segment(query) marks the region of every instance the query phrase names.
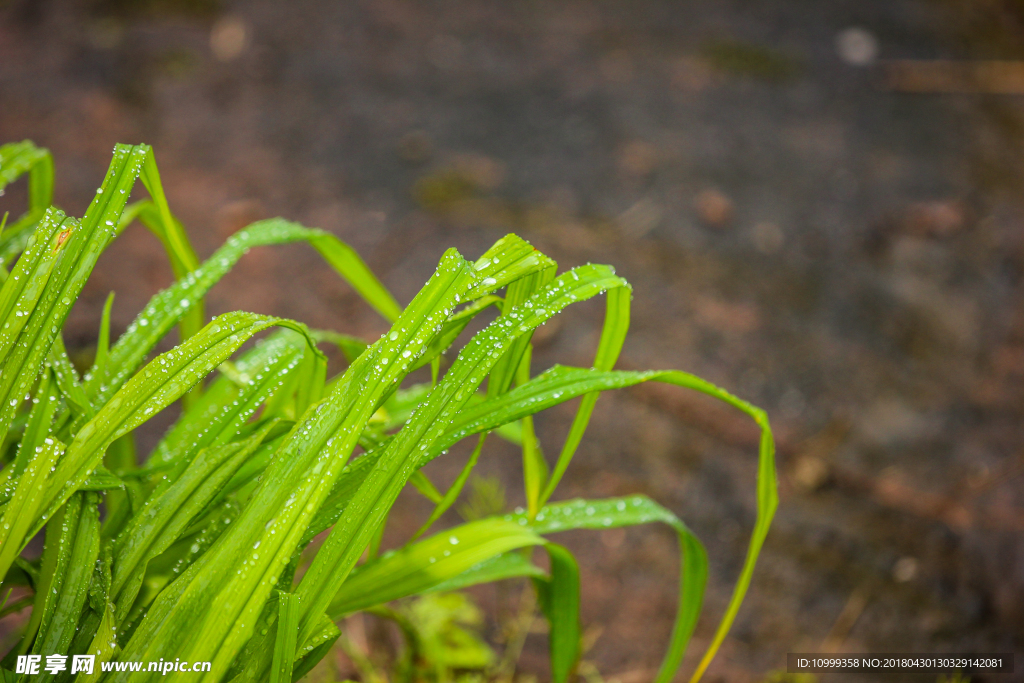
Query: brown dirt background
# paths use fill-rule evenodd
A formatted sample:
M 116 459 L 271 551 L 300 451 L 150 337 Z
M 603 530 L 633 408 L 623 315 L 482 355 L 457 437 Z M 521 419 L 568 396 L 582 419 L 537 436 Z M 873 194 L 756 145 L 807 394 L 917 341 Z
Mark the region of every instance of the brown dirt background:
M 512 0 L 221 2 L 210 0 L 22 0 L 0 4 L 0 140 L 33 139 L 56 155 L 58 205 L 80 215 L 100 181 L 114 142 L 149 142 L 155 147 L 168 196 L 202 257 L 251 219 L 280 215 L 331 231 L 358 249 L 404 303 L 449 245 L 472 257 L 509 230 L 520 234 L 565 265 L 610 262 L 635 286 L 633 325 L 620 366 L 686 369 L 768 409 L 778 436 L 782 502 L 746 604 L 707 681 L 756 681 L 785 664 L 785 652 L 818 650 L 828 636 L 844 651 L 1015 651 L 1024 667 L 1024 431 L 1022 427 L 1024 216 L 1020 199 L 1024 108 L 1016 95 L 905 92 L 886 77 L 889 59 L 1024 59 L 1024 13 L 1016 2 L 949 0 L 838 1 Z M 679 392 L 651 388 L 604 395 L 561 497 L 646 493 L 679 514 L 707 544 L 712 564 L 706 610 L 683 670 L 690 671 L 728 597 L 752 525 L 756 432 L 737 414 Z M 677 566 L 675 540 L 665 528 L 564 535 L 582 565 L 585 626 L 600 634 L 588 658 L 621 683 L 649 680 L 671 629 Z M 317 326 L 371 337 L 384 326 L 308 248 L 294 247 L 255 250 L 210 294 L 209 312 L 243 309 L 295 318 Z M 103 300 L 115 289 L 115 333 L 172 277 L 155 239 L 133 228 L 105 254 L 68 322 L 67 343 L 76 350 L 93 345 Z M 534 365 L 590 364 L 604 307 L 591 302 L 543 329 Z M 861 68 L 839 59 L 835 39 L 848 27 L 864 27 L 877 39 L 879 60 Z M 517 505 L 518 458 L 496 445 L 480 468 L 501 477 Z M 426 504 L 410 495 L 401 500 L 387 538 L 396 543 L 425 517 Z M 567 408 L 538 419 L 546 450 L 555 452 L 572 413 Z M 528 640 L 522 667 L 545 680 L 544 637 Z M 459 455 L 430 470 L 442 482 L 455 476 Z M 0 209 L 23 207 L 23 187 L 11 187 Z

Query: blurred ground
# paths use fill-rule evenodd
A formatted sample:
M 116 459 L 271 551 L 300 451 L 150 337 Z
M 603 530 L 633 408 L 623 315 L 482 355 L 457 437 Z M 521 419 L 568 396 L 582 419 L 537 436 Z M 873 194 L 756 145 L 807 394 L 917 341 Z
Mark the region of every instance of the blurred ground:
M 776 1 L 369 1 L 219 2 L 212 0 L 18 0 L 0 6 L 0 140 L 31 138 L 56 154 L 58 204 L 79 215 L 102 178 L 114 141 L 153 143 L 168 194 L 202 256 L 253 218 L 281 215 L 333 231 L 358 249 L 404 302 L 450 244 L 473 257 L 504 232 L 516 231 L 567 266 L 589 261 L 614 263 L 635 288 L 633 327 L 621 365 L 691 370 L 768 409 L 778 435 L 783 500 L 746 605 L 708 680 L 753 681 L 784 664 L 786 651 L 1009 651 L 1024 652 L 1024 430 L 1022 426 L 1024 215 L 1020 192 L 1024 157 L 1024 108 L 1012 63 L 995 80 L 962 74 L 947 62 L 926 73 L 901 60 L 1024 60 L 1024 10 L 1012 0 Z M 690 670 L 729 594 L 753 519 L 755 432 L 735 414 L 676 392 L 651 389 L 604 396 L 561 495 L 647 493 L 675 511 L 706 541 L 712 561 L 708 608 L 691 649 Z M 677 562 L 673 538 L 662 528 L 567 537 L 583 566 L 584 622 L 600 635 L 588 657 L 623 683 L 649 680 L 670 632 Z M 210 297 L 211 313 L 238 308 L 282 315 L 351 333 L 374 335 L 383 327 L 308 249 L 291 247 L 252 252 Z M 70 322 L 69 347 L 93 344 L 103 299 L 115 288 L 114 326 L 122 328 L 171 274 L 155 241 L 138 229 L 128 233 L 104 256 Z M 589 304 L 544 329 L 535 365 L 590 363 L 603 307 Z M 480 469 L 503 476 L 515 505 L 516 454 L 496 449 Z M 422 519 L 426 507 L 411 496 L 403 500 L 390 535 L 396 543 Z M 571 414 L 566 409 L 538 421 L 549 452 L 557 448 Z M 523 667 L 545 678 L 543 635 L 528 640 Z M 432 471 L 440 479 L 453 476 L 455 460 Z M 23 205 L 15 187 L 0 208 Z

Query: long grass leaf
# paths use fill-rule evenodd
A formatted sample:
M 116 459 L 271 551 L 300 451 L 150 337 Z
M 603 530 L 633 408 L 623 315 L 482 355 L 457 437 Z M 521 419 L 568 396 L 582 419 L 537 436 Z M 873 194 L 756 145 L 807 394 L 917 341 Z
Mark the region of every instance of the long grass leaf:
M 64 446 L 55 438 L 48 436 L 36 450 L 19 478 L 11 499 L 4 505 L 0 514 L 0 577 L 6 576 L 8 570 L 27 541 L 31 537 L 29 533 L 38 513 L 44 506 L 44 488 L 55 463 L 64 451 Z
M 70 551 L 64 572 L 60 579 L 53 611 L 47 623 L 41 625 L 39 633 L 32 652 L 45 655 L 67 652 L 75 635 L 80 616 L 85 606 L 93 571 L 100 549 L 98 494 L 91 492 L 78 493 L 74 498 L 81 498 L 80 510 L 73 524 L 66 520 L 62 532 L 70 535 Z M 52 681 L 57 675 L 44 672 L 40 680 Z
M 236 233 L 204 263 L 168 288 L 155 295 L 110 351 L 108 371 L 89 378 L 86 384 L 89 394 L 103 402 L 116 391 L 156 344 L 188 311 L 198 304 L 209 289 L 220 280 L 247 251 L 254 247 L 306 241 L 335 256 L 349 248 L 329 234 L 280 219 L 272 219 L 256 223 Z M 366 265 L 347 257 L 337 257 L 332 263 L 347 280 L 373 305 L 389 315 L 395 312 L 397 305 L 376 278 L 368 279 Z
M 270 683 L 292 683 L 292 672 L 296 651 L 298 628 L 299 606 L 298 597 L 290 593 L 281 593 L 278 598 L 279 613 L 277 623 L 276 635 L 270 679 Z
M 483 296 L 545 263 L 522 239 L 508 237 L 491 250 L 487 263 L 482 259 L 471 267 L 453 250 L 446 254 L 435 274 L 394 325 L 391 332 L 360 356 L 324 402 L 305 418 L 311 423 L 299 426 L 283 447 L 263 478 L 263 486 L 255 492 L 241 518 L 209 553 L 180 579 L 181 591 L 167 591 L 153 608 L 133 640 L 139 639 L 137 647 L 153 653 L 170 647 L 200 659 L 210 655 L 214 662 L 211 680 L 223 673 L 248 637 L 284 560 L 291 556 L 312 515 L 327 494 L 373 412 L 441 328 L 460 298 Z M 207 622 L 202 630 L 185 633 L 170 624 L 194 600 L 207 601 L 219 592 L 222 600 L 238 617 Z M 303 615 L 301 640 L 308 638 L 316 615 L 322 613 L 331 595 L 318 595 L 313 601 L 300 592 Z M 206 569 L 222 561 L 241 570 L 239 575 Z M 240 567 L 241 555 L 258 543 L 262 550 Z M 284 503 L 284 511 L 268 521 L 266 511 L 281 510 Z M 130 643 L 125 653 L 137 651 Z
M 327 613 L 336 620 L 348 614 L 396 599 L 428 591 L 447 581 L 454 579 L 476 565 L 514 549 L 544 544 L 544 539 L 531 530 L 512 521 L 499 519 L 488 519 L 469 523 L 406 546 L 400 550 L 386 554 L 354 571 L 331 601 Z
M 55 610 L 63 579 L 68 569 L 84 495 L 74 496 L 54 517 L 54 523 L 47 526 L 40 566 L 40 581 L 36 588 L 33 610 L 23 636 L 19 651 L 23 654 L 28 652 L 38 633 L 46 631 Z
M 611 370 L 617 360 L 629 328 L 631 292 L 624 290 L 614 290 L 607 296 L 605 320 L 593 367 L 598 370 Z M 569 465 L 585 431 L 597 400 L 600 393 L 592 392 L 583 398 L 572 423 L 568 434 L 555 466 L 537 503 L 537 507 L 542 506 L 550 498 Z
M 117 606 L 118 621 L 122 621 L 136 598 L 149 561 L 169 548 L 207 507 L 256 448 L 273 425 L 268 425 L 255 435 L 243 441 L 202 450 L 192 460 L 164 491 L 150 497 L 114 542 L 114 568 L 110 598 Z
M 226 443 L 236 438 L 243 427 L 265 401 L 277 392 L 288 376 L 294 372 L 308 343 L 304 336 L 286 328 L 257 343 L 254 348 L 244 353 L 234 364 L 234 377 L 223 376 L 214 381 L 199 401 L 187 409 L 156 447 L 144 469 L 148 472 L 165 471 L 174 463 L 189 458 L 201 448 Z
M 522 554 L 518 552 L 506 552 L 474 565 L 460 574 L 446 581 L 441 582 L 425 592 L 446 592 L 458 590 L 471 586 L 483 583 L 490 583 L 506 579 L 528 577 L 542 577 L 547 576 L 546 572 L 534 564 Z
M 221 315 L 178 347 L 155 358 L 125 384 L 76 435 L 52 478 L 54 483 L 46 490 L 44 518 L 63 503 L 86 479 L 99 462 L 106 448 L 116 439 L 134 429 L 184 394 L 203 377 L 225 360 L 254 335 L 273 326 L 290 327 L 304 334 L 304 327 L 291 321 L 248 313 L 235 312 Z
M 368 478 L 348 506 L 344 516 L 331 532 L 296 591 L 317 607 L 324 596 L 335 593 L 353 566 L 362 548 L 413 471 L 418 467 L 422 455 L 438 440 L 512 340 L 539 325 L 566 306 L 612 288 L 627 286 L 624 281 L 614 276 L 606 266 L 586 266 L 565 274 L 515 309 L 507 318 L 496 321 L 475 336 L 411 420 L 388 447 L 375 467 L 377 475 Z
M 626 498 L 595 500 L 574 500 L 547 506 L 539 512 L 531 524 L 526 513 L 511 515 L 508 519 L 531 525 L 534 531 L 543 535 L 574 529 L 603 529 L 655 522 L 665 523 L 675 529 L 679 538 L 681 555 L 680 583 L 676 618 L 666 655 L 655 679 L 656 683 L 669 683 L 675 676 L 700 613 L 707 574 L 707 562 L 706 553 L 701 543 L 675 515 L 643 496 L 633 496 Z
M 551 562 L 551 578 L 534 578 L 534 583 L 537 588 L 542 609 L 549 622 L 549 650 L 552 678 L 555 683 L 567 683 L 576 667 L 580 654 L 580 587 L 579 568 L 572 554 L 562 546 L 548 542 L 545 547 Z

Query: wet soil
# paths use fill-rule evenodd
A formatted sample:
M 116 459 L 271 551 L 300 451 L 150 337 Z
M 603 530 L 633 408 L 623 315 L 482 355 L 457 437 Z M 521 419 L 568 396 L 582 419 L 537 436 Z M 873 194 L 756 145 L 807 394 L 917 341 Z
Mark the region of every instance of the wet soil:
M 0 7 L 0 139 L 31 138 L 56 154 L 58 204 L 80 214 L 98 185 L 115 141 L 153 143 L 168 195 L 202 257 L 251 219 L 279 215 L 332 231 L 359 250 L 401 301 L 408 301 L 448 245 L 474 257 L 505 232 L 516 231 L 564 265 L 610 262 L 635 286 L 633 325 L 621 366 L 682 369 L 701 375 L 768 409 L 778 436 L 782 501 L 746 604 L 707 680 L 759 681 L 792 651 L 1007 651 L 1024 652 L 1024 391 L 1024 235 L 1020 180 L 1024 164 L 1024 103 L 1018 95 L 911 91 L 887 76 L 893 59 L 1024 59 L 1024 21 L 1013 3 L 946 0 L 877 2 L 508 1 L 226 2 L 19 0 Z M 732 412 L 674 390 L 638 389 L 601 397 L 590 432 L 562 487 L 562 497 L 647 493 L 682 517 L 707 544 L 712 563 L 707 605 L 685 671 L 693 665 L 728 597 L 753 520 L 756 431 Z M 671 629 L 678 552 L 667 529 L 565 535 L 583 570 L 584 623 L 598 637 L 588 656 L 609 679 L 648 681 Z M 210 313 L 241 309 L 292 317 L 313 325 L 370 337 L 384 326 L 307 248 L 254 250 L 210 295 Z M 85 350 L 94 342 L 103 300 L 115 289 L 115 332 L 172 276 L 154 239 L 131 229 L 105 255 L 68 322 L 68 347 Z M 588 303 L 543 330 L 534 366 L 591 363 L 603 308 Z M 516 505 L 519 462 L 514 451 L 495 446 L 480 471 L 502 477 Z M 396 543 L 425 516 L 425 503 L 411 496 L 401 501 L 388 537 Z M 539 418 L 538 430 L 549 452 L 556 450 L 572 414 L 567 408 Z M 522 666 L 545 680 L 544 637 L 528 639 Z M 441 481 L 453 477 L 460 460 L 456 454 L 430 471 Z M 14 186 L 0 208 L 18 210 L 24 191 Z

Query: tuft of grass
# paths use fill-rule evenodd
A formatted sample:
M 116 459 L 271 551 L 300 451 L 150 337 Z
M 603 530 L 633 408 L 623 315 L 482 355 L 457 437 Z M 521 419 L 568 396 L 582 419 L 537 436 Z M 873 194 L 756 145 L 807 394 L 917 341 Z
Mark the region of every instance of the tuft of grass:
M 773 438 L 765 412 L 697 377 L 680 371 L 614 371 L 628 329 L 632 289 L 609 265 L 585 265 L 558 274 L 556 263 L 513 234 L 504 237 L 473 262 L 450 248 L 418 294 L 401 307 L 355 252 L 331 234 L 280 219 L 258 221 L 235 234 L 206 261 L 200 262 L 164 196 L 153 152 L 147 145 L 117 145 L 106 176 L 84 216 L 77 219 L 52 206 L 53 164 L 48 152 L 26 141 L 0 147 L 0 188 L 27 175 L 29 208 L 0 234 L 0 256 L 14 267 L 0 269 L 0 594 L 18 586 L 31 596 L 32 610 L 15 646 L 0 663 L 4 680 L 22 680 L 12 669 L 19 654 L 94 654 L 95 674 L 77 678 L 110 683 L 165 680 L 162 673 L 105 670 L 105 662 L 210 661 L 205 674 L 171 672 L 168 680 L 298 681 L 330 651 L 341 636 L 337 622 L 358 611 L 395 615 L 417 626 L 418 647 L 431 648 L 446 633 L 473 642 L 459 624 L 468 613 L 453 598 L 423 597 L 506 578 L 530 578 L 549 628 L 552 678 L 560 683 L 574 678 L 581 652 L 579 572 L 575 557 L 548 537 L 570 529 L 601 529 L 659 522 L 677 531 L 682 561 L 676 623 L 656 682 L 673 680 L 700 614 L 708 567 L 703 545 L 673 513 L 644 496 L 596 500 L 552 501 L 580 445 L 600 392 L 653 380 L 708 394 L 749 415 L 761 429 L 756 524 L 732 598 L 691 680 L 698 681 L 726 636 L 740 606 L 777 504 Z M 375 342 L 255 313 L 231 312 L 206 320 L 203 296 L 250 248 L 305 241 L 392 326 Z M 118 340 L 111 340 L 107 300 L 92 366 L 81 378 L 67 355 L 60 330 L 104 248 L 134 223 L 142 224 L 163 244 L 177 279 L 149 302 Z M 602 294 L 607 314 L 593 364 L 583 368 L 556 366 L 536 375 L 531 370 L 531 334 L 564 308 Z M 495 515 L 500 490 L 478 484 L 463 509 L 465 524 L 427 536 L 435 520 L 458 500 L 491 434 L 521 445 L 527 509 Z M 408 543 L 382 554 L 377 551 L 389 512 L 400 491 L 411 484 L 435 504 L 435 510 Z M 554 462 L 547 461 L 533 430 L 532 415 L 578 396 L 583 400 Z M 476 437 L 476 448 L 454 485 L 442 492 L 419 470 L 462 439 Z M 136 454 L 133 431 L 178 400 L 182 415 L 145 458 Z M 441 354 L 454 345 L 472 318 L 493 307 L 498 317 L 462 345 L 456 359 L 442 371 Z M 320 344 L 336 344 L 350 362 L 342 374 L 330 378 Z M 182 340 L 171 351 L 153 356 L 157 343 L 176 325 Z M 37 533 L 46 535 L 42 556 L 35 560 L 22 552 Z M 429 364 L 434 381 L 410 385 L 408 374 Z M 476 667 L 490 664 L 484 648 L 467 645 Z M 532 563 L 538 548 L 549 555 L 550 572 Z M 417 595 L 410 607 L 392 611 L 386 603 Z M 139 179 L 150 198 L 128 203 Z M 69 681 L 68 671 L 40 674 L 45 681 Z

